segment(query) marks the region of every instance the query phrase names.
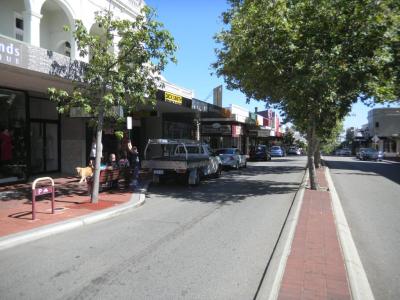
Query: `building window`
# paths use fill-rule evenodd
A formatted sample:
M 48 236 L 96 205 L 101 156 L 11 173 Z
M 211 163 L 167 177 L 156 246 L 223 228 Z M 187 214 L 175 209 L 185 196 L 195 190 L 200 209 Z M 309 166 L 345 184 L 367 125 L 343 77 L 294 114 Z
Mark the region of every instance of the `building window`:
M 25 94 L 21 92 L 4 89 L 0 89 L 0 184 L 18 181 L 26 179 L 27 173 L 27 143 L 25 139 L 26 135 L 26 121 L 25 98 Z
M 14 27 L 15 33 L 15 38 L 18 40 L 23 41 L 24 33 L 24 22 L 21 14 L 15 13 L 15 29 Z
M 65 55 L 69 57 L 71 57 L 71 46 L 70 42 L 66 41 L 65 44 Z
M 378 128 L 379 128 L 379 122 L 375 122 L 375 127 Z

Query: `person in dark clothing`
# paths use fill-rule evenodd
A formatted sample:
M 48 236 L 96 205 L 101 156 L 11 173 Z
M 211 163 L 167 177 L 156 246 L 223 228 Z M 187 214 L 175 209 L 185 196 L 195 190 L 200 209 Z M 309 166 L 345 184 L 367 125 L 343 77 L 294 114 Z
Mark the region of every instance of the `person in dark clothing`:
M 116 155 L 113 153 L 111 153 L 109 157 L 109 160 L 106 166 L 106 169 L 109 170 L 114 170 L 119 169 L 119 167 L 118 163 L 116 159 Z M 112 180 L 111 187 L 118 187 L 118 179 Z
M 107 167 L 105 168 L 113 170 L 114 169 L 119 169 L 119 167 L 118 163 L 116 159 L 116 155 L 113 153 L 111 153 L 109 157 L 109 162 L 108 160 Z
M 129 164 L 131 169 L 132 175 L 132 181 L 131 183 L 134 190 L 138 187 L 138 181 L 140 165 L 139 154 L 136 146 L 132 146 L 131 141 L 129 141 L 128 144 L 128 149 L 129 153 L 128 154 Z
M 120 173 L 121 171 L 123 175 L 125 188 L 127 188 L 128 187 L 131 180 L 131 175 L 130 164 L 128 159 L 128 155 L 127 151 L 124 151 L 121 153 L 121 157 L 118 163 L 120 168 Z

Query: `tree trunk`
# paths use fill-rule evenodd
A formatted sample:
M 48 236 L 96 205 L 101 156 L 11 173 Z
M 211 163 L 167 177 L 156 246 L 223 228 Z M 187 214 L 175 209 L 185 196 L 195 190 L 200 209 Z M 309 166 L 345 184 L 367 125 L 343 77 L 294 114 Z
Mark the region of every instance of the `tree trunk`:
M 313 191 L 318 189 L 318 184 L 316 175 L 316 171 L 314 161 L 314 156 L 316 144 L 315 125 L 315 121 L 313 121 L 311 125 L 309 127 L 307 136 L 308 146 L 307 157 L 308 155 L 308 163 L 309 175 L 310 187 Z
M 319 139 L 316 139 L 316 145 L 314 155 L 314 162 L 315 168 L 320 168 L 321 164 L 320 146 L 320 142 Z
M 94 177 L 91 198 L 91 203 L 98 203 L 99 187 L 100 167 L 102 155 L 102 130 L 104 118 L 104 109 L 100 108 L 100 109 L 98 117 L 98 124 L 96 130 L 96 155 L 94 171 Z

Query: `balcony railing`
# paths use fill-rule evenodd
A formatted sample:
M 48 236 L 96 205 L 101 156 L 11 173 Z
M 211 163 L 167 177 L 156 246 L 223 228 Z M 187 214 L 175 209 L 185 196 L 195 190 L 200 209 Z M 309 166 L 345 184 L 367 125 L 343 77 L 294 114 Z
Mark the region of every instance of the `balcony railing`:
M 114 3 L 122 5 L 138 13 L 140 10 L 145 4 L 144 0 L 113 0 Z
M 85 63 L 77 60 L 72 60 L 66 56 L 47 49 L 36 47 L 31 45 L 6 36 L 0 35 L 0 64 L 5 64 L 19 68 L 25 69 L 51 75 L 67 79 L 73 79 L 78 80 L 82 75 Z

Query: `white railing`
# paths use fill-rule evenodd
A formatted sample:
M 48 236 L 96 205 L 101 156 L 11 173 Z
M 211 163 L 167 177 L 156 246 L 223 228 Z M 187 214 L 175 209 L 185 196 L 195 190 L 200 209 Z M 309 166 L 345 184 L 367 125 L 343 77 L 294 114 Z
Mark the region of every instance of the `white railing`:
M 123 4 L 128 7 L 132 9 L 135 9 L 143 7 L 145 4 L 143 0 L 114 0 L 114 2 L 118 3 L 118 2 Z

